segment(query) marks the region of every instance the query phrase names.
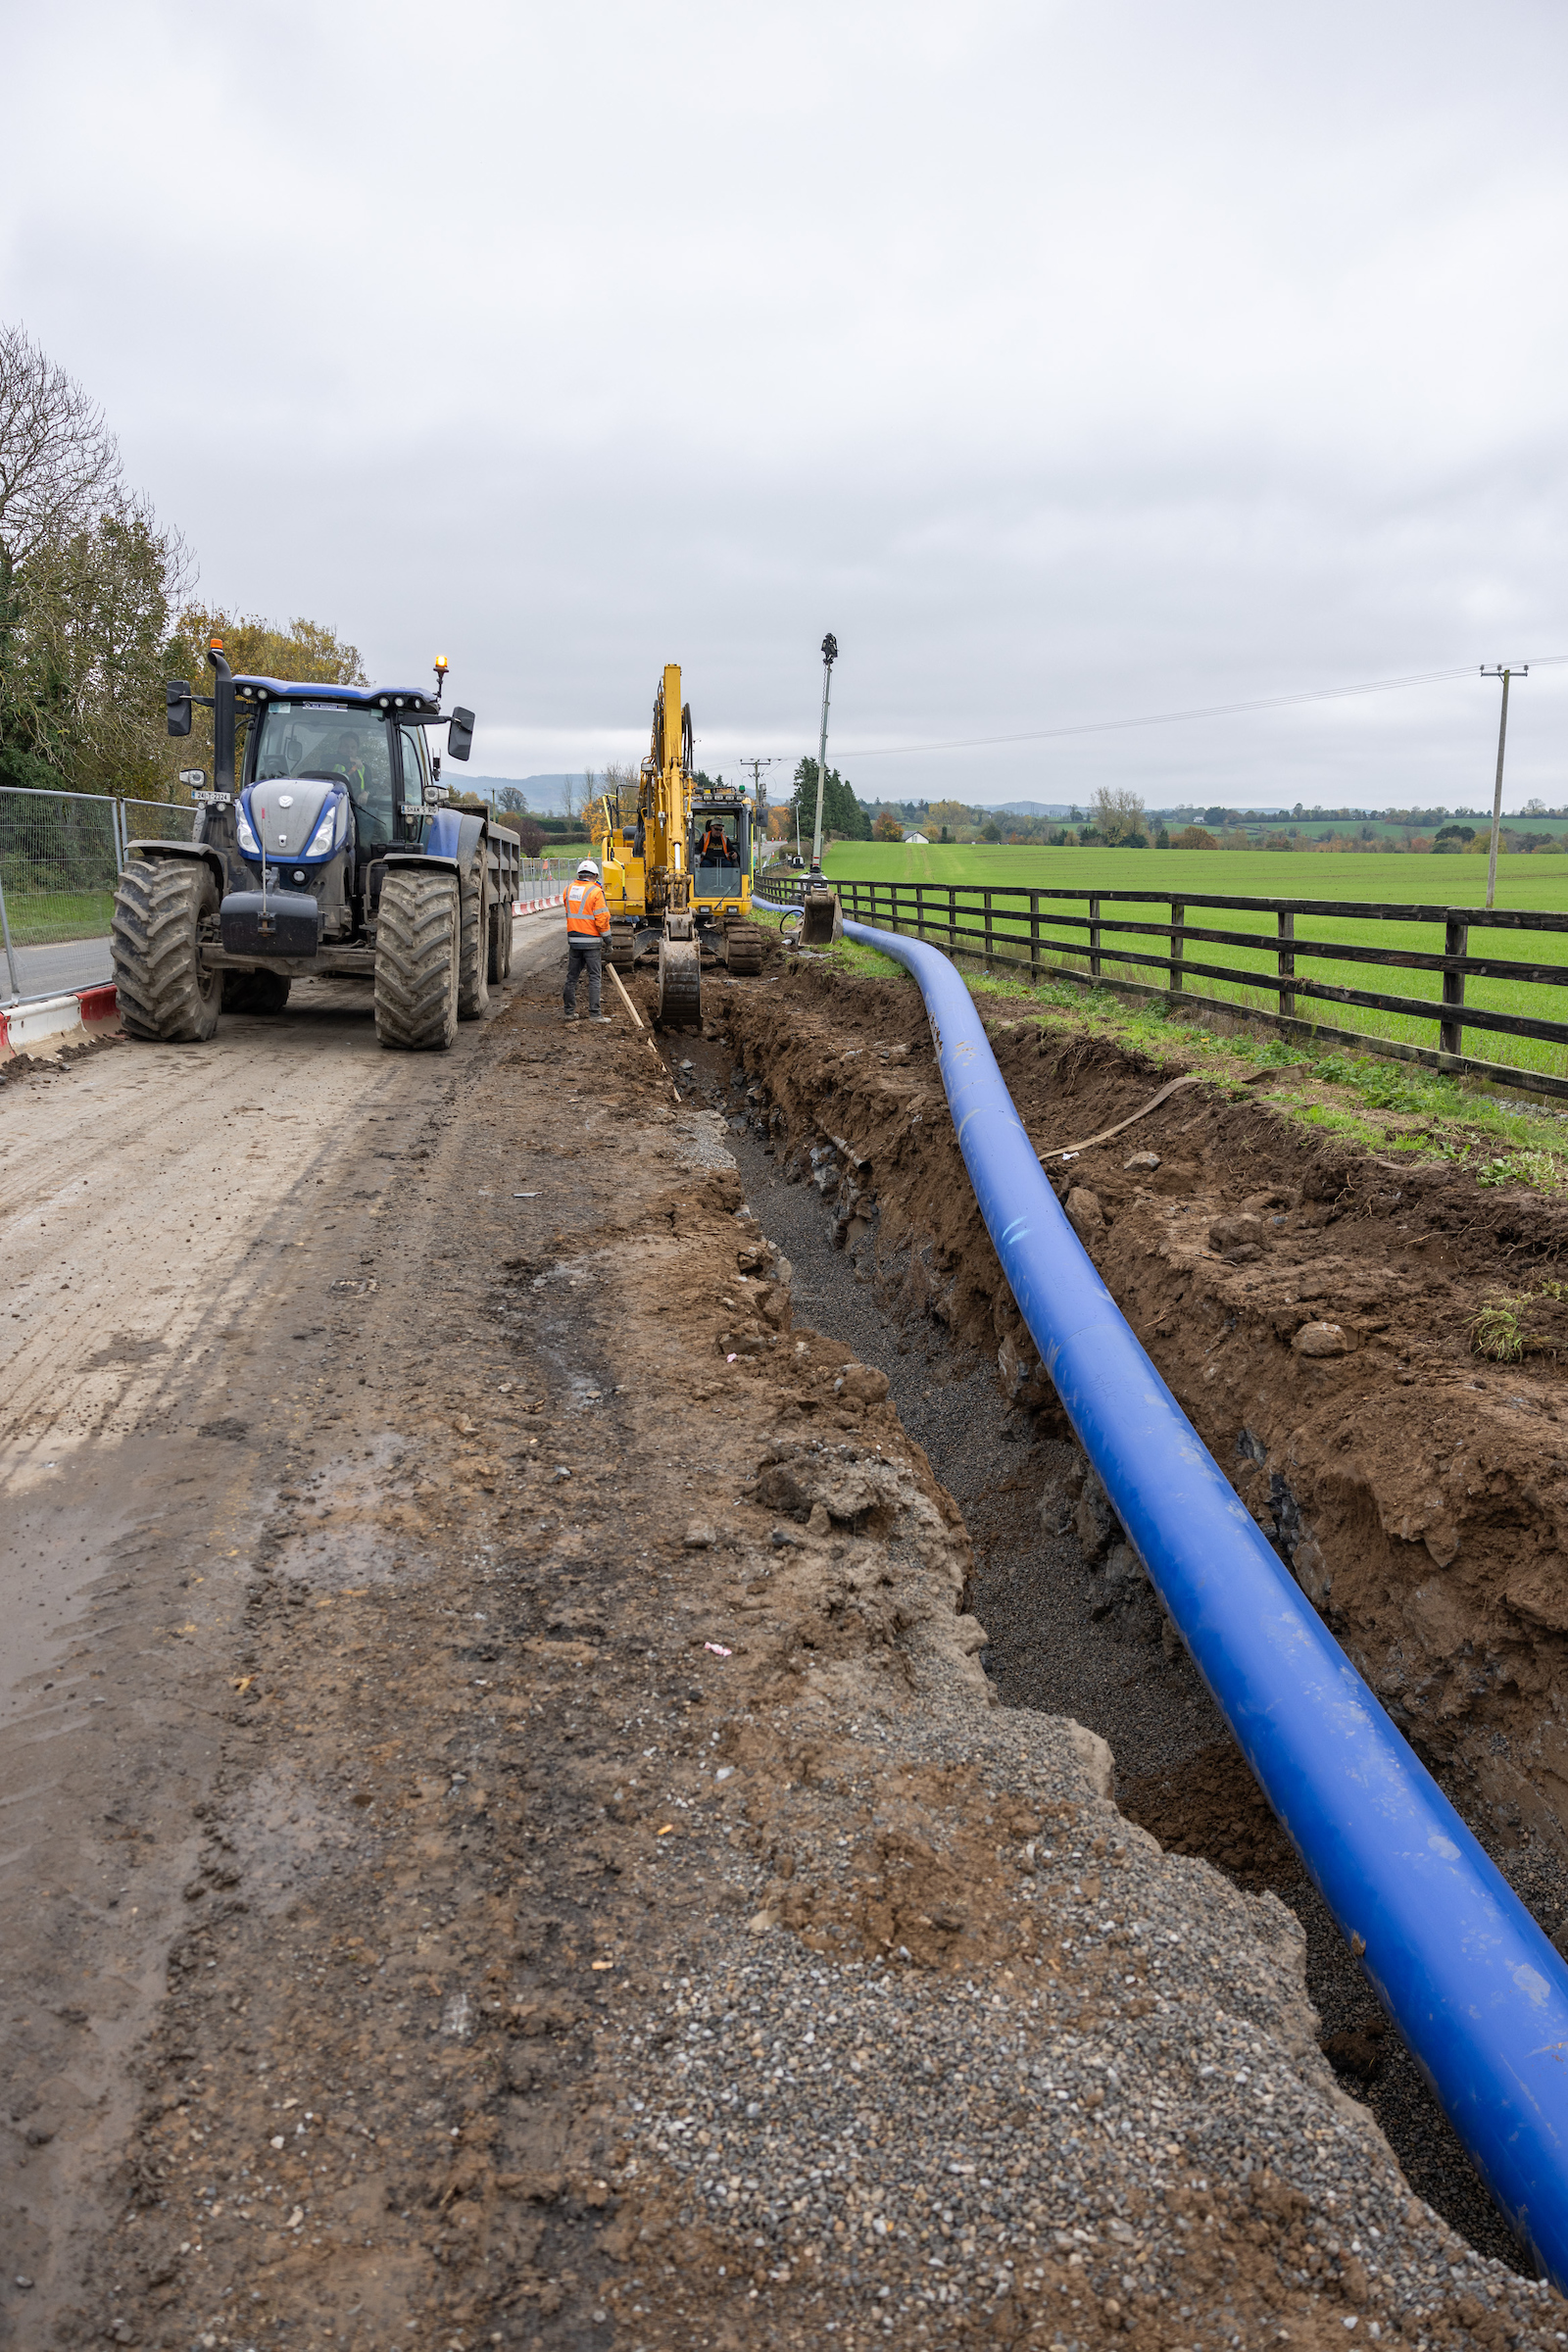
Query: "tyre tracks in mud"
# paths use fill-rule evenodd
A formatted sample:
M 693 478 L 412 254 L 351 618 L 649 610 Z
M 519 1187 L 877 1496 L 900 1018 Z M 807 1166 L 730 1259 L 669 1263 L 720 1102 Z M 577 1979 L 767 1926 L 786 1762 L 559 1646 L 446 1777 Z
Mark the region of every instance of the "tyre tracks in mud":
M 375 1064 L 389 1095 L 343 1119 L 321 1191 L 354 1208 L 334 1229 L 274 1166 L 276 1236 L 224 1338 L 104 1437 L 73 1506 L 89 1538 L 55 1649 L 117 1693 L 70 1749 L 12 1879 L 34 1912 L 6 1965 L 13 2050 L 6 2274 L 0 2311 L 15 2342 L 580 2346 L 1042 2342 L 1184 2344 L 1225 2330 L 1341 2343 L 1347 2324 L 1458 2343 L 1470 2319 L 1546 2342 L 1559 2306 L 1444 2239 L 1317 2054 L 1289 1916 L 1156 1845 L 1114 1811 L 1102 1745 L 1069 1722 L 994 1706 L 962 1601 L 972 1560 L 962 1517 L 855 1351 L 795 1315 L 787 1264 L 744 1200 L 723 1119 L 681 1104 L 630 1026 L 562 1032 L 548 942 L 532 973 L 451 1058 Z M 22 1788 L 59 1705 L 45 1661 L 1 1750 Z M 285 1273 L 288 1218 L 312 1221 L 309 1277 Z M 309 1067 L 278 1022 L 282 1100 Z

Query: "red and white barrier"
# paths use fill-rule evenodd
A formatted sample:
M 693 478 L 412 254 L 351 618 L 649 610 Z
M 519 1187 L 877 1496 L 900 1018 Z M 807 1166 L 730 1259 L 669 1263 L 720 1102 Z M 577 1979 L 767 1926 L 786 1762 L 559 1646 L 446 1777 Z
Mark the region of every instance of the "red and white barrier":
M 24 1002 L 0 1009 L 0 1058 L 41 1051 L 47 1052 L 114 1030 L 119 1020 L 116 989 L 110 983 L 64 994 Z
M 514 918 L 564 905 L 564 891 L 556 894 L 552 897 L 535 899 L 514 903 L 513 910 Z

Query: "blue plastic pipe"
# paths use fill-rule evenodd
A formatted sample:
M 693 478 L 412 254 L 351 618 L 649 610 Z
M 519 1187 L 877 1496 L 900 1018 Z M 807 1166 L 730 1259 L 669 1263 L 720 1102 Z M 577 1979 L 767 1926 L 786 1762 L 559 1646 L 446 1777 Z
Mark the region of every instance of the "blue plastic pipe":
M 1239 1499 L 1128 1324 L 1065 1218 L 1013 1105 L 968 988 L 944 955 L 922 943 L 847 920 L 844 934 L 904 963 L 921 988 L 963 1159 L 1011 1292 L 1079 1440 L 1257 1781 L 1505 2218 L 1559 2289 L 1568 2292 L 1568 1970 L 1332 1638 Z

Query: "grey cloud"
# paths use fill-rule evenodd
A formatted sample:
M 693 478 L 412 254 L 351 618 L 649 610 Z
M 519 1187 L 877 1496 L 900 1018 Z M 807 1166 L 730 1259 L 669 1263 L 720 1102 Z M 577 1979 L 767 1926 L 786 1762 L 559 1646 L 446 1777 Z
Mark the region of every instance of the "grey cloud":
M 1558 122 L 1567 32 L 1549 9 L 1509 6 L 1484 26 L 1458 6 L 1276 11 L 1141 6 L 507 8 L 464 0 L 440 16 L 396 5 L 214 19 L 191 8 L 83 6 L 16 32 L 0 301 L 106 404 L 135 479 L 195 544 L 212 598 L 333 620 L 390 674 L 449 652 L 488 772 L 553 771 L 638 749 L 660 664 L 682 661 L 708 765 L 811 743 L 823 628 L 841 638 L 834 754 L 862 790 L 1057 799 L 1128 782 L 1153 799 L 1479 802 L 1489 788 L 1496 690 L 1468 682 L 1367 702 L 1008 749 L 858 760 L 878 746 L 1006 733 L 1568 648 L 1562 581 L 1567 175 Z M 1539 674 L 1515 700 L 1509 798 L 1567 798 L 1568 672 Z

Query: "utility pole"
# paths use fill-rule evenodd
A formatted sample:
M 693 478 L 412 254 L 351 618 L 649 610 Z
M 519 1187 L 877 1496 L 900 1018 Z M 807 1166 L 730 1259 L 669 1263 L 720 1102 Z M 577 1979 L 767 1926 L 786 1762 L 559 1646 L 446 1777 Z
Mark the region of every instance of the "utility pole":
M 741 758 L 737 763 L 751 769 L 754 777 L 754 800 L 753 804 L 754 837 L 761 832 L 765 822 L 766 812 L 766 791 L 761 779 L 761 770 L 775 762 L 775 757 L 761 758 Z
M 1483 666 L 1480 675 L 1499 677 L 1502 689 L 1486 903 L 1490 910 L 1494 906 L 1503 781 L 1505 744 L 1510 681 L 1512 675 L 1529 676 L 1529 664 L 1524 664 L 1514 670 L 1502 665 Z
M 832 667 L 838 656 L 837 638 L 830 632 L 823 639 L 821 649 L 824 672 L 819 747 L 819 758 L 812 857 L 810 872 L 820 876 L 821 868 L 822 818 L 826 769 L 826 748 Z

